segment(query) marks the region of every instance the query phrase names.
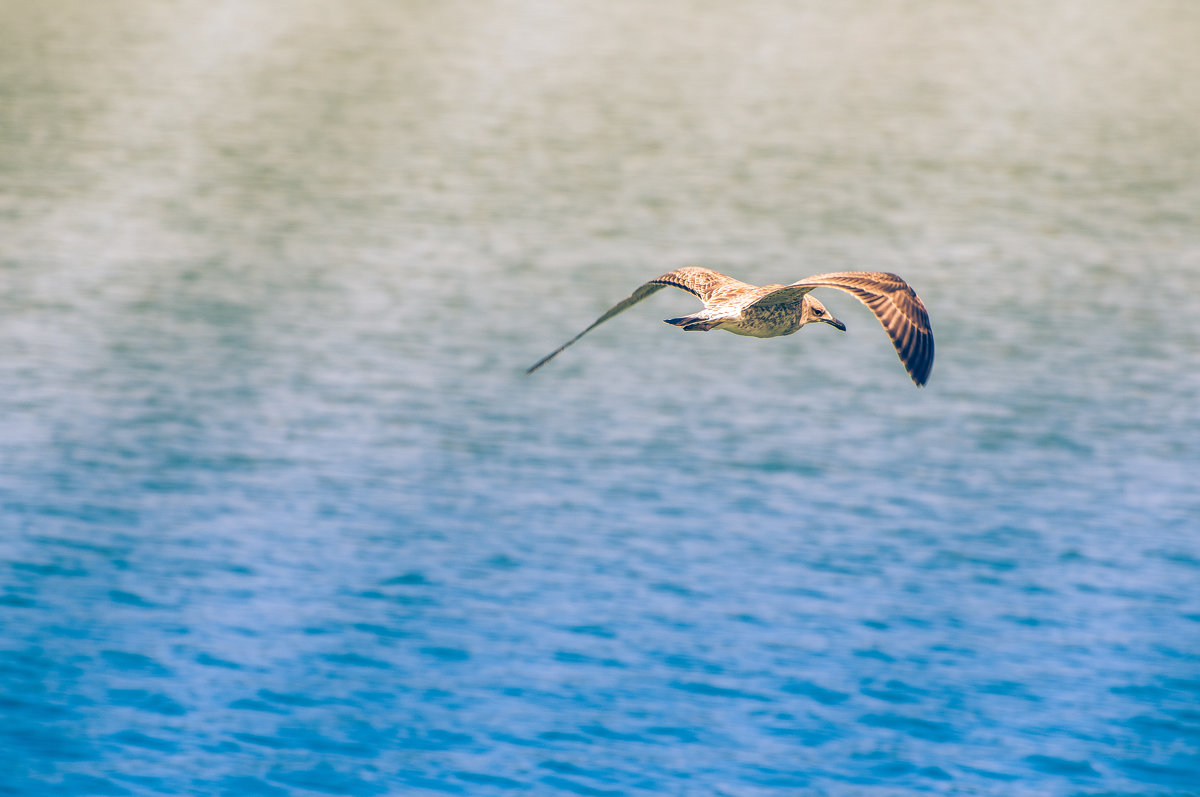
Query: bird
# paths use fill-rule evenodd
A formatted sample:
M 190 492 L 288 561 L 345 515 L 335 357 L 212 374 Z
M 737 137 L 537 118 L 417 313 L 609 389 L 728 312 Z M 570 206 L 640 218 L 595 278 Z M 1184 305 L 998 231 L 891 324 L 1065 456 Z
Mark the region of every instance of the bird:
M 690 331 L 724 330 L 740 335 L 764 338 L 791 335 L 810 323 L 824 323 L 844 332 L 847 326 L 832 315 L 822 303 L 810 294 L 816 288 L 833 288 L 853 295 L 872 311 L 890 337 L 901 362 L 917 387 L 923 387 L 929 379 L 934 359 L 934 340 L 930 320 L 923 302 L 907 282 L 895 274 L 884 272 L 847 271 L 814 275 L 790 284 L 752 285 L 707 268 L 693 266 L 676 269 L 646 282 L 625 299 L 612 307 L 584 330 L 526 370 L 526 374 L 532 374 L 590 331 L 665 287 L 673 287 L 692 293 L 704 303 L 703 309 L 690 315 L 665 319 L 665 323 Z

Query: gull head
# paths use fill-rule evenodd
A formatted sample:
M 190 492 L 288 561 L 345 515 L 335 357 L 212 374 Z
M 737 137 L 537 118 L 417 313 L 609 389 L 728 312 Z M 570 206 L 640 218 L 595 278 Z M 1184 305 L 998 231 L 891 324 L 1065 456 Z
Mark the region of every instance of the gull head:
M 804 298 L 804 302 L 801 325 L 816 322 L 826 323 L 842 331 L 846 330 L 846 325 L 833 316 L 820 301 L 806 294 Z

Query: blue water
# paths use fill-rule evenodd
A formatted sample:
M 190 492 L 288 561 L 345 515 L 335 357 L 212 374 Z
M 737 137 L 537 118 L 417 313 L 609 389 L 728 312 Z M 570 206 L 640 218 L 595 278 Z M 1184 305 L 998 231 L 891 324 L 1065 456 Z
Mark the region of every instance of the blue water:
M 729 794 L 1200 794 L 1200 155 L 1199 6 L 1187 2 L 667 3 L 153 1 L 8 1 L 0 11 L 0 795 Z M 853 267 L 897 271 L 917 287 L 932 315 L 939 355 L 928 388 L 914 389 L 871 315 L 847 296 L 820 296 L 849 327 L 769 340 L 682 333 L 660 322 L 695 305 L 665 291 L 602 327 L 531 378 L 521 371 L 647 279 L 684 264 L 704 264 L 760 284 Z

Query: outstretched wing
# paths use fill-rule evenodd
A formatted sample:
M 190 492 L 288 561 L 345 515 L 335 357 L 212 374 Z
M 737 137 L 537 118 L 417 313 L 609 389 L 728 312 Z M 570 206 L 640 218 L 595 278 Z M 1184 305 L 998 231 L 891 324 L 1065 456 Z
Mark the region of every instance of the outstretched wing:
M 800 295 L 818 287 L 834 288 L 851 294 L 870 308 L 890 337 L 902 363 L 917 386 L 923 386 L 928 380 L 934 362 L 934 340 L 930 320 L 924 304 L 911 287 L 896 274 L 877 272 L 839 272 L 811 276 L 776 291 L 760 300 L 768 304 L 799 299 Z
M 537 370 L 593 329 L 656 292 L 667 286 L 676 287 L 694 294 L 703 301 L 707 302 L 718 289 L 731 283 L 742 284 L 718 272 L 696 267 L 687 267 L 670 272 L 647 282 L 634 291 L 630 296 L 610 309 L 580 333 L 527 369 L 526 374 L 530 374 Z
M 719 298 L 729 292 L 736 292 L 755 287 L 713 270 L 699 267 L 685 267 L 668 273 L 652 280 L 648 284 L 670 285 L 687 291 L 695 295 L 707 304 L 715 297 Z

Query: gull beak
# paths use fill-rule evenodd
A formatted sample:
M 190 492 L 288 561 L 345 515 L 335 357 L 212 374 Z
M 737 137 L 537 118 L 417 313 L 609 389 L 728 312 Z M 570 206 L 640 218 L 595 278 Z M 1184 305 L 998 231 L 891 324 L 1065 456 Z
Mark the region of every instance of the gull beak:
M 844 323 L 830 315 L 828 318 L 821 319 L 823 322 L 828 324 L 843 332 L 847 329 Z

